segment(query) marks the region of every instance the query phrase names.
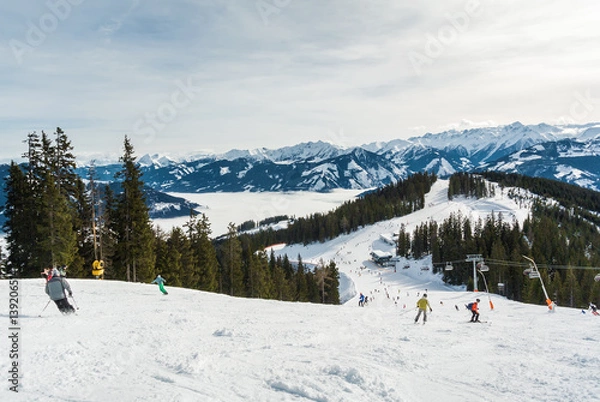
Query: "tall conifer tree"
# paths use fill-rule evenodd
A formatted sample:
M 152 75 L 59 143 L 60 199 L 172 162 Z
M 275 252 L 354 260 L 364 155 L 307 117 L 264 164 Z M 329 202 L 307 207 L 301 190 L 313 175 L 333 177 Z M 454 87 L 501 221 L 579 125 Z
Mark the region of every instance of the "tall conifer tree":
M 197 282 L 193 287 L 202 290 L 214 292 L 219 291 L 219 265 L 215 248 L 212 243 L 210 237 L 211 233 L 210 224 L 206 215 L 202 214 L 198 217 L 191 213 L 190 220 L 186 225 L 192 251 L 198 271 L 198 278 Z
M 22 169 L 14 162 L 12 162 L 9 169 L 9 174 L 5 182 L 6 202 L 4 212 L 6 219 L 3 229 L 6 233 L 7 249 L 8 253 L 7 262 L 7 269 L 16 275 L 25 277 L 36 276 L 40 274 L 38 268 L 33 260 L 33 255 L 36 245 L 36 239 L 31 229 L 35 224 L 34 210 L 32 190 Z
M 245 289 L 244 288 L 242 265 L 242 249 L 235 225 L 230 222 L 228 229 L 227 238 L 222 247 L 221 252 L 221 258 L 223 291 L 232 296 L 244 296 Z
M 153 234 L 143 188 L 144 184 L 141 179 L 142 173 L 134 155 L 134 149 L 128 137 L 125 135 L 124 146 L 124 153 L 120 160 L 123 164 L 121 169 L 116 175 L 116 179 L 120 181 L 122 192 L 116 196 L 115 208 L 111 215 L 111 226 L 115 233 L 116 238 L 115 253 L 113 263 L 117 278 L 129 281 L 141 281 L 146 282 L 152 280 L 155 274 L 155 256 L 153 248 Z

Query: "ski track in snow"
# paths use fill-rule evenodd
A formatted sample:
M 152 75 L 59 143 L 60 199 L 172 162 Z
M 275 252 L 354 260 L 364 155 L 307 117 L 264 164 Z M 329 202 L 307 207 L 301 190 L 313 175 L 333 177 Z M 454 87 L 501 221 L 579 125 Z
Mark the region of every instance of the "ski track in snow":
M 340 306 L 244 299 L 168 286 L 169 296 L 162 295 L 155 285 L 112 281 L 70 280 L 79 309 L 76 316 L 62 317 L 53 304 L 38 317 L 47 300 L 41 279 L 20 280 L 20 393 L 9 392 L 7 384 L 0 392 L 1 401 L 355 401 L 547 401 L 599 401 L 594 378 L 600 367 L 598 349 L 600 318 L 564 307 L 551 314 L 545 306 L 521 304 L 490 294 L 495 309 L 490 311 L 488 295 L 446 285 L 430 271 L 420 270 L 432 260 L 398 262 L 397 267 L 379 268 L 368 259 L 371 249 L 389 251 L 391 247 L 379 239 L 379 234 L 395 231 L 401 223 L 416 225 L 427 218 L 422 211 L 408 216 L 379 223 L 322 244 L 286 246 L 275 253 L 296 257 L 300 253 L 305 262 L 334 259 L 344 277 L 341 293 L 348 301 Z M 437 220 L 443 219 L 459 205 L 471 214 L 483 216 L 495 206 L 521 214 L 511 202 L 497 197 L 492 203 L 445 201 L 443 180 L 438 182 L 426 199 Z M 416 300 L 427 290 L 432 309 L 426 324 L 414 324 Z M 481 318 L 489 323 L 471 324 L 464 305 L 478 296 L 481 300 Z M 8 336 L 2 335 L 0 364 L 5 373 L 10 364 Z M 373 297 L 366 307 L 358 307 L 358 291 Z M 1 303 L 0 314 L 8 326 L 8 303 Z M 8 281 L 0 281 L 0 291 L 8 295 Z

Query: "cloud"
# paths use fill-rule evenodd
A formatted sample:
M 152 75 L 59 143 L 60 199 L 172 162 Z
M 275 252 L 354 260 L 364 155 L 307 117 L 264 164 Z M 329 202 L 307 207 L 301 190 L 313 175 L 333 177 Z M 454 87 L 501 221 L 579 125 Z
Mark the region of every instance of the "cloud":
M 578 94 L 590 94 L 587 111 L 576 116 L 587 121 L 600 120 L 600 84 L 596 78 L 600 40 L 600 27 L 592 21 L 600 9 L 596 1 L 584 0 L 577 7 L 561 2 L 518 2 L 468 1 L 402 2 L 349 0 L 263 1 L 272 7 L 266 21 L 256 2 L 174 0 L 168 4 L 156 0 L 96 3 L 90 1 L 58 0 L 54 3 L 32 5 L 27 2 L 8 2 L 0 18 L 0 56 L 0 137 L 9 141 L 2 151 L 6 156 L 22 154 L 26 132 L 61 126 L 73 140 L 75 152 L 120 151 L 124 134 L 131 134 L 137 153 L 178 152 L 209 148 L 221 152 L 234 148 L 274 147 L 321 139 L 343 128 L 345 146 L 408 137 L 443 128 L 493 124 L 551 122 L 570 115 Z M 29 31 L 54 14 L 58 24 L 17 61 L 9 44 L 12 39 L 27 43 Z M 197 89 L 192 100 L 177 94 L 179 84 L 191 80 Z M 71 4 L 65 19 L 57 18 L 47 4 Z M 410 54 L 424 55 L 417 75 Z
M 445 131 L 454 130 L 461 131 L 470 129 L 475 128 L 489 127 L 493 127 L 498 125 L 498 123 L 490 120 L 491 121 L 474 122 L 467 119 L 462 119 L 461 121 L 454 123 L 449 123 L 445 125 L 438 126 L 436 131 Z

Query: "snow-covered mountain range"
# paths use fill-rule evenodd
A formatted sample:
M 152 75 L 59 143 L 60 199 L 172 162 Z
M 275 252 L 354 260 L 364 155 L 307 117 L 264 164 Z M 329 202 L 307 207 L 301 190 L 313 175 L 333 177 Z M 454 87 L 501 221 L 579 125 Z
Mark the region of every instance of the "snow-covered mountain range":
M 277 149 L 232 150 L 221 155 L 206 155 L 180 160 L 162 155 L 144 155 L 139 160 L 144 172 L 144 181 L 155 190 L 173 192 L 306 191 L 328 191 L 334 189 L 365 189 L 380 186 L 405 178 L 415 172 L 430 171 L 442 177 L 458 171 L 473 171 L 478 169 L 497 170 L 555 179 L 596 190 L 600 190 L 600 123 L 554 126 L 546 124 L 526 125 L 516 122 L 509 125 L 471 129 L 462 131 L 452 130 L 434 134 L 430 133 L 405 140 L 394 140 L 387 142 L 376 142 L 355 147 L 342 147 L 321 141 L 305 143 Z M 101 180 L 113 180 L 114 172 L 120 168 L 119 163 L 96 168 Z M 87 167 L 83 166 L 80 173 L 85 174 Z
M 435 172 L 440 178 L 461 171 L 491 170 L 559 180 L 600 192 L 600 123 L 555 126 L 546 124 L 526 125 L 516 122 L 509 125 L 429 133 L 419 137 L 372 143 L 354 147 L 344 147 L 320 141 L 299 144 L 277 149 L 232 150 L 225 153 L 182 158 L 165 155 L 143 155 L 138 159 L 148 191 L 152 218 L 166 218 L 189 215 L 189 210 L 199 206 L 189 204 L 183 198 L 166 200 L 165 193 L 263 192 L 267 191 L 282 192 L 298 191 L 327 192 L 337 189 L 362 190 L 381 186 L 403 179 L 416 172 Z M 95 161 L 96 181 L 114 182 L 115 173 L 123 168 L 120 163 Z M 89 164 L 84 163 L 76 169 L 78 174 L 86 179 L 89 175 Z M 8 165 L 0 165 L 0 173 L 4 178 L 8 171 Z M 0 190 L 0 206 L 4 205 L 5 195 Z M 4 217 L 0 213 L 0 224 Z

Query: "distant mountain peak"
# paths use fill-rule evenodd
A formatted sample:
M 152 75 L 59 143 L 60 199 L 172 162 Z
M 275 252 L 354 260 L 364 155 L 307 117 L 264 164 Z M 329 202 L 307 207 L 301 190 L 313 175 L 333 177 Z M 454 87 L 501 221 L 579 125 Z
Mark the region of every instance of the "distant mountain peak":
M 137 160 L 140 166 L 147 167 L 151 166 L 158 167 L 163 167 L 171 165 L 176 162 L 169 157 L 165 155 L 157 154 L 149 155 L 151 154 L 145 154 Z
M 158 154 L 142 156 L 138 161 L 144 169 L 144 178 L 152 188 L 175 192 L 254 191 L 328 191 L 339 188 L 351 189 L 372 188 L 405 178 L 412 173 L 427 171 L 443 176 L 459 171 L 471 171 L 475 169 L 494 169 L 568 181 L 576 176 L 564 174 L 571 168 L 587 180 L 579 180 L 578 184 L 593 189 L 600 188 L 600 172 L 594 167 L 599 165 L 600 122 L 577 125 L 551 125 L 544 123 L 529 125 L 516 121 L 507 125 L 449 130 L 411 138 L 372 143 L 354 147 L 344 147 L 320 140 L 301 143 L 276 149 L 258 148 L 250 150 L 233 149 L 221 155 L 204 155 L 200 158 L 176 162 L 171 158 Z M 111 180 L 115 170 L 107 167 L 99 171 L 106 180 Z M 555 145 L 564 140 L 574 141 L 568 147 Z

